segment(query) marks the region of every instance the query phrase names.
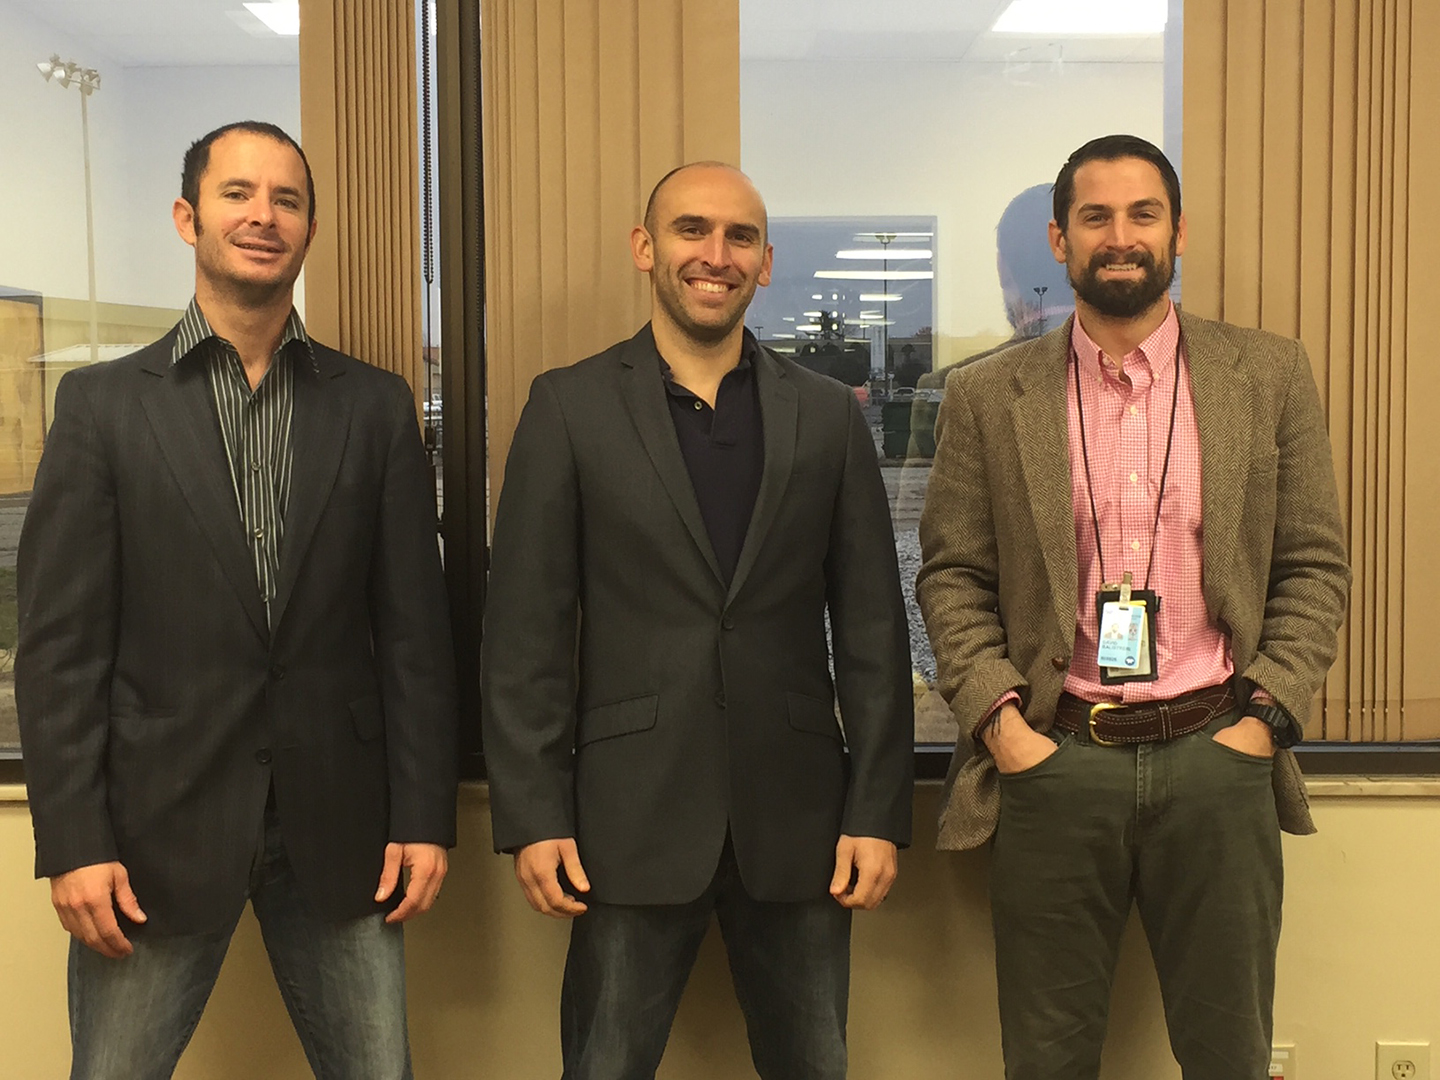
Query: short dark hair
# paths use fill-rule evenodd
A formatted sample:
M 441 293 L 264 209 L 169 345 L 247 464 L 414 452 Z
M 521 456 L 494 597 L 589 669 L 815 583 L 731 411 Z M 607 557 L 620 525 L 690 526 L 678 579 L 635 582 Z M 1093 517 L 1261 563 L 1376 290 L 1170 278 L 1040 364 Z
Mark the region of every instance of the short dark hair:
M 1172 227 L 1177 229 L 1181 212 L 1181 194 L 1178 176 L 1165 154 L 1155 145 L 1140 137 L 1126 134 L 1116 134 L 1093 139 L 1074 151 L 1061 169 L 1054 184 L 1052 205 L 1055 222 L 1063 234 L 1068 226 L 1068 215 L 1074 200 L 1075 174 L 1082 165 L 1095 160 L 1113 161 L 1125 158 L 1136 158 L 1150 163 L 1159 171 L 1169 199 Z
M 674 168 L 668 172 L 655 184 L 646 203 L 643 221 L 644 228 L 653 236 L 656 231 L 655 212 L 658 195 L 667 182 L 682 171 L 694 167 L 715 167 L 729 169 L 737 173 L 741 171 L 728 163 L 716 160 L 701 160 L 683 164 Z M 762 199 L 762 237 L 768 241 L 768 210 L 764 207 Z
M 211 146 L 222 136 L 237 131 L 271 138 L 292 148 L 300 158 L 305 169 L 310 224 L 314 224 L 316 212 L 314 180 L 306 155 L 298 143 L 281 128 L 271 123 L 247 120 L 227 124 L 208 133 L 193 143 L 185 153 L 182 167 L 181 196 L 193 210 L 198 210 L 200 181 L 208 165 Z

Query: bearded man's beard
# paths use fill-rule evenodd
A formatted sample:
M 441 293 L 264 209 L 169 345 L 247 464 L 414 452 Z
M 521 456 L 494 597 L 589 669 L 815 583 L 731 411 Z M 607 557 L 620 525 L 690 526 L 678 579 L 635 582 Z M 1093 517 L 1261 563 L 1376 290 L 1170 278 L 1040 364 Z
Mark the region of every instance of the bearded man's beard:
M 1078 272 L 1073 265 L 1067 263 L 1067 272 L 1072 288 L 1087 305 L 1104 315 L 1115 318 L 1133 318 L 1148 310 L 1168 292 L 1174 277 L 1175 244 L 1172 239 L 1168 256 L 1163 263 L 1158 263 L 1152 254 L 1142 248 L 1130 253 L 1098 252 Z M 1110 265 L 1133 263 L 1144 272 L 1139 279 L 1105 279 L 1100 276 L 1100 270 Z

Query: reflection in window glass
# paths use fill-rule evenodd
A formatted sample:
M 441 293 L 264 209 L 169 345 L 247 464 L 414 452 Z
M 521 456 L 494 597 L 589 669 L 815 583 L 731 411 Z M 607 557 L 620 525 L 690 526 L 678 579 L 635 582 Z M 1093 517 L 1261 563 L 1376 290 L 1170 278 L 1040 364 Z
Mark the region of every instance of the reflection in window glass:
M 766 199 L 773 224 L 776 284 L 758 294 L 747 321 L 760 338 L 855 387 L 872 427 L 891 504 L 911 626 L 918 743 L 952 743 L 957 730 L 934 687 L 934 662 L 912 593 L 919 562 L 917 528 L 933 451 L 933 421 L 947 370 L 1061 326 L 1073 307 L 1071 290 L 1049 251 L 1050 184 L 1069 153 L 1088 139 L 1115 132 L 1132 132 L 1160 145 L 1180 168 L 1181 0 L 1067 0 L 1062 4 L 1022 0 L 740 0 L 742 165 Z M 917 281 L 812 276 L 839 267 L 928 270 L 933 278 Z M 874 261 L 874 249 L 903 246 L 931 251 L 928 262 Z M 922 322 L 909 310 L 923 290 L 929 307 Z M 842 261 L 846 247 L 870 252 Z M 862 296 L 902 296 L 886 304 Z
M 178 193 L 181 157 L 195 137 L 240 118 L 273 122 L 299 138 L 298 37 L 276 31 L 241 5 L 175 0 L 120 5 L 110 0 L 0 0 L 0 128 L 6 135 L 0 162 L 0 290 L 0 756 L 18 751 L 13 686 L 16 545 L 61 375 L 75 367 L 115 359 L 159 338 L 177 321 L 193 292 L 193 254 L 175 233 L 169 210 Z M 303 277 L 295 302 L 304 314 Z

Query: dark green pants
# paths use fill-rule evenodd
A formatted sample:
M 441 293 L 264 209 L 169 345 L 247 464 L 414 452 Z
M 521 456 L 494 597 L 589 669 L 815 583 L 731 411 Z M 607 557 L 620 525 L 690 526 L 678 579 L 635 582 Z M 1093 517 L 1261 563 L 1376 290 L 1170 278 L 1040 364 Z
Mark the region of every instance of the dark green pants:
M 1006 1078 L 1010 1080 L 1096 1080 L 1120 938 L 1133 902 L 1137 905 L 1156 965 L 1173 1052 L 1187 1080 L 1262 1080 L 1269 1064 L 1275 955 L 1279 938 L 1283 875 L 1279 829 L 1271 786 L 1271 763 L 1215 744 L 1210 734 L 1234 720 L 1233 713 L 1214 721 L 1208 730 L 1166 742 L 1129 747 L 1094 746 L 1085 736 L 1066 736 L 1055 754 L 1030 770 L 1001 778 L 1001 814 L 994 844 L 991 890 Z

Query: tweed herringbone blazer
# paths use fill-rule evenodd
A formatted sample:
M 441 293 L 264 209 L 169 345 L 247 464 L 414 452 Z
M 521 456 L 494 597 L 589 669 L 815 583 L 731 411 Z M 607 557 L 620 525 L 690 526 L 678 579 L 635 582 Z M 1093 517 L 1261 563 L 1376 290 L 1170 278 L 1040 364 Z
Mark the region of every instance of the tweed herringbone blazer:
M 1041 731 L 1050 729 L 1076 639 L 1077 563 L 1067 432 L 1067 370 L 1071 320 L 1061 328 L 951 373 L 937 423 L 937 451 L 920 528 L 923 561 L 916 592 L 936 655 L 940 688 L 962 731 L 947 778 L 938 846 L 955 849 L 980 846 L 993 833 L 999 814 L 999 778 L 988 752 L 971 735 L 1006 690 L 1018 690 L 1027 722 Z M 1209 613 L 1227 633 L 1242 700 L 1258 685 L 1302 721 L 1333 659 L 1350 578 L 1326 424 L 1305 349 L 1297 340 L 1180 314 L 1201 445 L 1203 556 L 1202 587 Z M 1315 831 L 1295 754 L 1283 750 L 1275 756 L 1274 784 L 1281 827 L 1296 834 Z

